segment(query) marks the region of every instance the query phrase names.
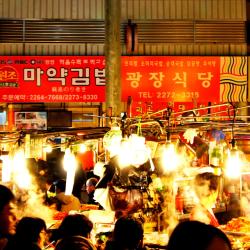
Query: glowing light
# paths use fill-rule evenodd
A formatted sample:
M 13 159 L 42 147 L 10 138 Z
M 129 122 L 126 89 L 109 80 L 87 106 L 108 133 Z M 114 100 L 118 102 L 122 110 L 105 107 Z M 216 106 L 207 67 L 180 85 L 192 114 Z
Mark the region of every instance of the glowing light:
M 97 162 L 94 167 L 94 171 L 93 169 L 95 175 L 100 176 L 98 177 L 103 177 L 105 170 L 104 165 L 106 164 L 103 162 Z
M 130 165 L 131 163 L 131 156 L 130 158 L 131 152 L 131 146 L 129 141 L 127 140 L 125 140 L 121 142 L 120 150 L 118 156 L 119 162 L 119 166 L 122 168 Z
M 147 153 L 148 153 L 148 157 L 151 169 L 151 171 L 154 171 L 155 170 L 155 166 L 152 160 L 151 155 L 151 150 L 152 149 L 148 148 Z
M 162 161 L 164 168 L 164 169 L 166 172 L 170 172 L 176 170 L 176 169 L 180 163 L 180 159 L 175 150 L 175 148 L 174 144 L 170 143 L 164 148 L 162 157 Z
M 79 148 L 79 152 L 82 153 L 86 152 L 87 148 L 87 146 L 86 145 L 82 143 L 83 144 L 80 144 Z
M 45 152 L 50 153 L 52 152 L 52 146 L 51 145 L 47 145 L 45 148 Z
M 145 137 L 139 136 L 135 134 L 132 134 L 129 138 L 130 143 L 131 147 L 131 161 L 132 165 L 138 166 L 141 165 L 147 161 L 149 156 L 148 149 L 145 143 Z
M 137 134 L 133 134 L 127 139 L 123 139 L 119 146 L 118 145 L 116 151 L 117 149 L 119 160 L 119 165 L 122 169 L 123 168 L 127 166 L 132 165 L 137 167 L 143 164 L 149 159 L 150 155 L 150 150 L 145 143 L 145 138 L 141 136 L 135 135 Z
M 2 182 L 9 182 L 11 179 L 11 162 L 9 156 L 10 155 L 1 155 L 0 159 L 2 160 Z
M 120 150 L 120 146 L 122 138 L 122 132 L 119 127 L 113 126 L 115 127 L 111 127 L 111 130 L 106 133 L 103 138 L 103 144 L 106 150 L 107 149 L 110 153 L 110 155 L 111 157 L 118 154 Z
M 64 160 L 63 158 L 63 163 L 64 169 L 65 169 L 67 174 L 66 177 L 66 185 L 65 194 L 67 195 L 71 195 L 72 193 L 74 183 L 75 173 L 77 165 L 77 163 L 76 159 L 74 155 L 71 151 L 70 148 L 67 148 L 65 151 Z
M 231 149 L 233 150 L 228 150 L 227 155 L 228 156 L 227 159 L 225 169 L 225 173 L 227 177 L 232 178 L 239 178 L 240 174 L 241 174 L 241 170 L 243 163 L 240 158 L 240 151 L 239 151 L 235 149 Z
M 187 129 L 184 134 L 184 136 L 183 134 L 184 138 L 188 141 L 186 142 L 190 142 L 190 144 L 193 144 L 194 140 L 194 137 L 197 136 L 197 131 L 194 129 Z
M 15 154 L 13 158 L 12 164 L 13 174 L 13 179 L 16 184 L 21 188 L 27 189 L 30 187 L 31 183 L 31 177 L 26 165 L 24 149 L 18 149 Z

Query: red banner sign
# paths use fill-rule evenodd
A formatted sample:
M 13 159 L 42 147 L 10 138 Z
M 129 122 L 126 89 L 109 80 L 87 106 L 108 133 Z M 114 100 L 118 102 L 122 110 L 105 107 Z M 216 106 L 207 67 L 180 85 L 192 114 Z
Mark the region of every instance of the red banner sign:
M 0 59 L 0 102 L 70 102 L 105 102 L 105 65 L 104 56 L 31 56 L 2 56 Z
M 170 101 L 181 102 L 191 102 L 194 100 L 205 102 L 218 102 L 220 98 L 220 57 L 201 57 L 163 56 L 146 57 L 142 56 L 124 56 L 122 59 L 122 101 L 126 101 L 130 95 L 134 101 L 149 101 L 166 102 Z

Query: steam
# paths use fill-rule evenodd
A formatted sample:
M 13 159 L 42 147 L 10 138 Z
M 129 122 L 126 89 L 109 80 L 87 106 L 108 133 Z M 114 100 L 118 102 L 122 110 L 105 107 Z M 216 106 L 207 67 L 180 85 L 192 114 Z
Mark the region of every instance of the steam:
M 45 221 L 47 225 L 51 224 L 53 220 L 53 215 L 55 212 L 49 207 L 44 203 L 44 194 L 34 181 L 34 179 L 32 179 L 33 181 L 29 189 L 22 189 L 18 187 L 16 187 L 14 191 L 16 196 L 18 200 L 18 209 L 16 213 L 17 218 L 19 219 L 25 216 L 37 217 L 41 218 Z
M 162 180 L 165 185 L 164 189 L 165 189 L 163 194 L 164 194 L 163 208 L 162 217 L 163 218 L 161 221 L 163 229 L 163 231 L 168 231 L 166 232 L 170 235 L 172 231 L 178 223 L 178 220 L 175 209 L 175 196 L 173 188 L 174 186 L 174 179 L 172 175 L 168 175 L 168 176 L 165 175 Z

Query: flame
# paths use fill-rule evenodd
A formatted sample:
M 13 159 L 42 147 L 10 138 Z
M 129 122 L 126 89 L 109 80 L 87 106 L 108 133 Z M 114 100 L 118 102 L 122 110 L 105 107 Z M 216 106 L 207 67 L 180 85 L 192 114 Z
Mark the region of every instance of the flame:
M 65 151 L 65 153 L 63 161 L 64 169 L 65 169 L 67 173 L 66 178 L 66 187 L 65 194 L 67 195 L 71 195 L 72 193 L 74 183 L 75 173 L 77 165 L 77 163 L 76 159 L 74 155 L 68 147 Z

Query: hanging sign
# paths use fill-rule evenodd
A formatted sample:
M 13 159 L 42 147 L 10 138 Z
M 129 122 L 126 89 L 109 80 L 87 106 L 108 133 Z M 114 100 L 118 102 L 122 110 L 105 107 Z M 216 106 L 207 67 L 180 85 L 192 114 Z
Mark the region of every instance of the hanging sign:
M 247 101 L 247 57 L 190 56 L 121 56 L 121 83 L 122 101 L 127 101 L 129 96 L 133 101 L 146 102 L 178 102 L 182 103 L 191 102 L 203 103 L 212 102 L 243 102 Z M 105 102 L 106 83 L 105 72 L 105 56 L 2 56 L 0 59 L 0 102 L 14 103 L 47 102 Z
M 164 102 L 168 101 L 183 102 L 189 102 L 195 100 L 204 102 L 209 101 L 219 101 L 220 97 L 220 57 L 208 57 L 194 56 L 190 57 L 176 56 L 135 56 L 131 57 L 125 55 L 122 59 L 122 100 L 125 102 L 130 95 L 134 101 L 151 101 Z
M 197 119 L 205 121 L 212 117 L 214 121 L 219 114 L 219 120 L 226 120 L 233 117 L 233 108 L 225 103 L 225 105 L 218 105 L 221 103 L 197 103 L 195 104 L 191 102 L 152 102 L 154 101 L 149 102 L 145 102 L 139 101 L 141 102 L 133 102 L 131 109 L 131 116 L 136 117 L 151 117 L 149 116 L 157 117 L 157 116 L 161 117 L 169 111 L 167 111 L 170 107 L 172 118 L 179 119 L 186 111 L 186 115 L 190 116 L 194 115 Z M 195 113 L 190 113 L 190 111 L 193 112 L 193 109 L 196 109 Z
M 105 65 L 104 56 L 20 56 L 2 56 L 0 60 L 0 102 L 18 103 L 23 102 L 105 102 Z

